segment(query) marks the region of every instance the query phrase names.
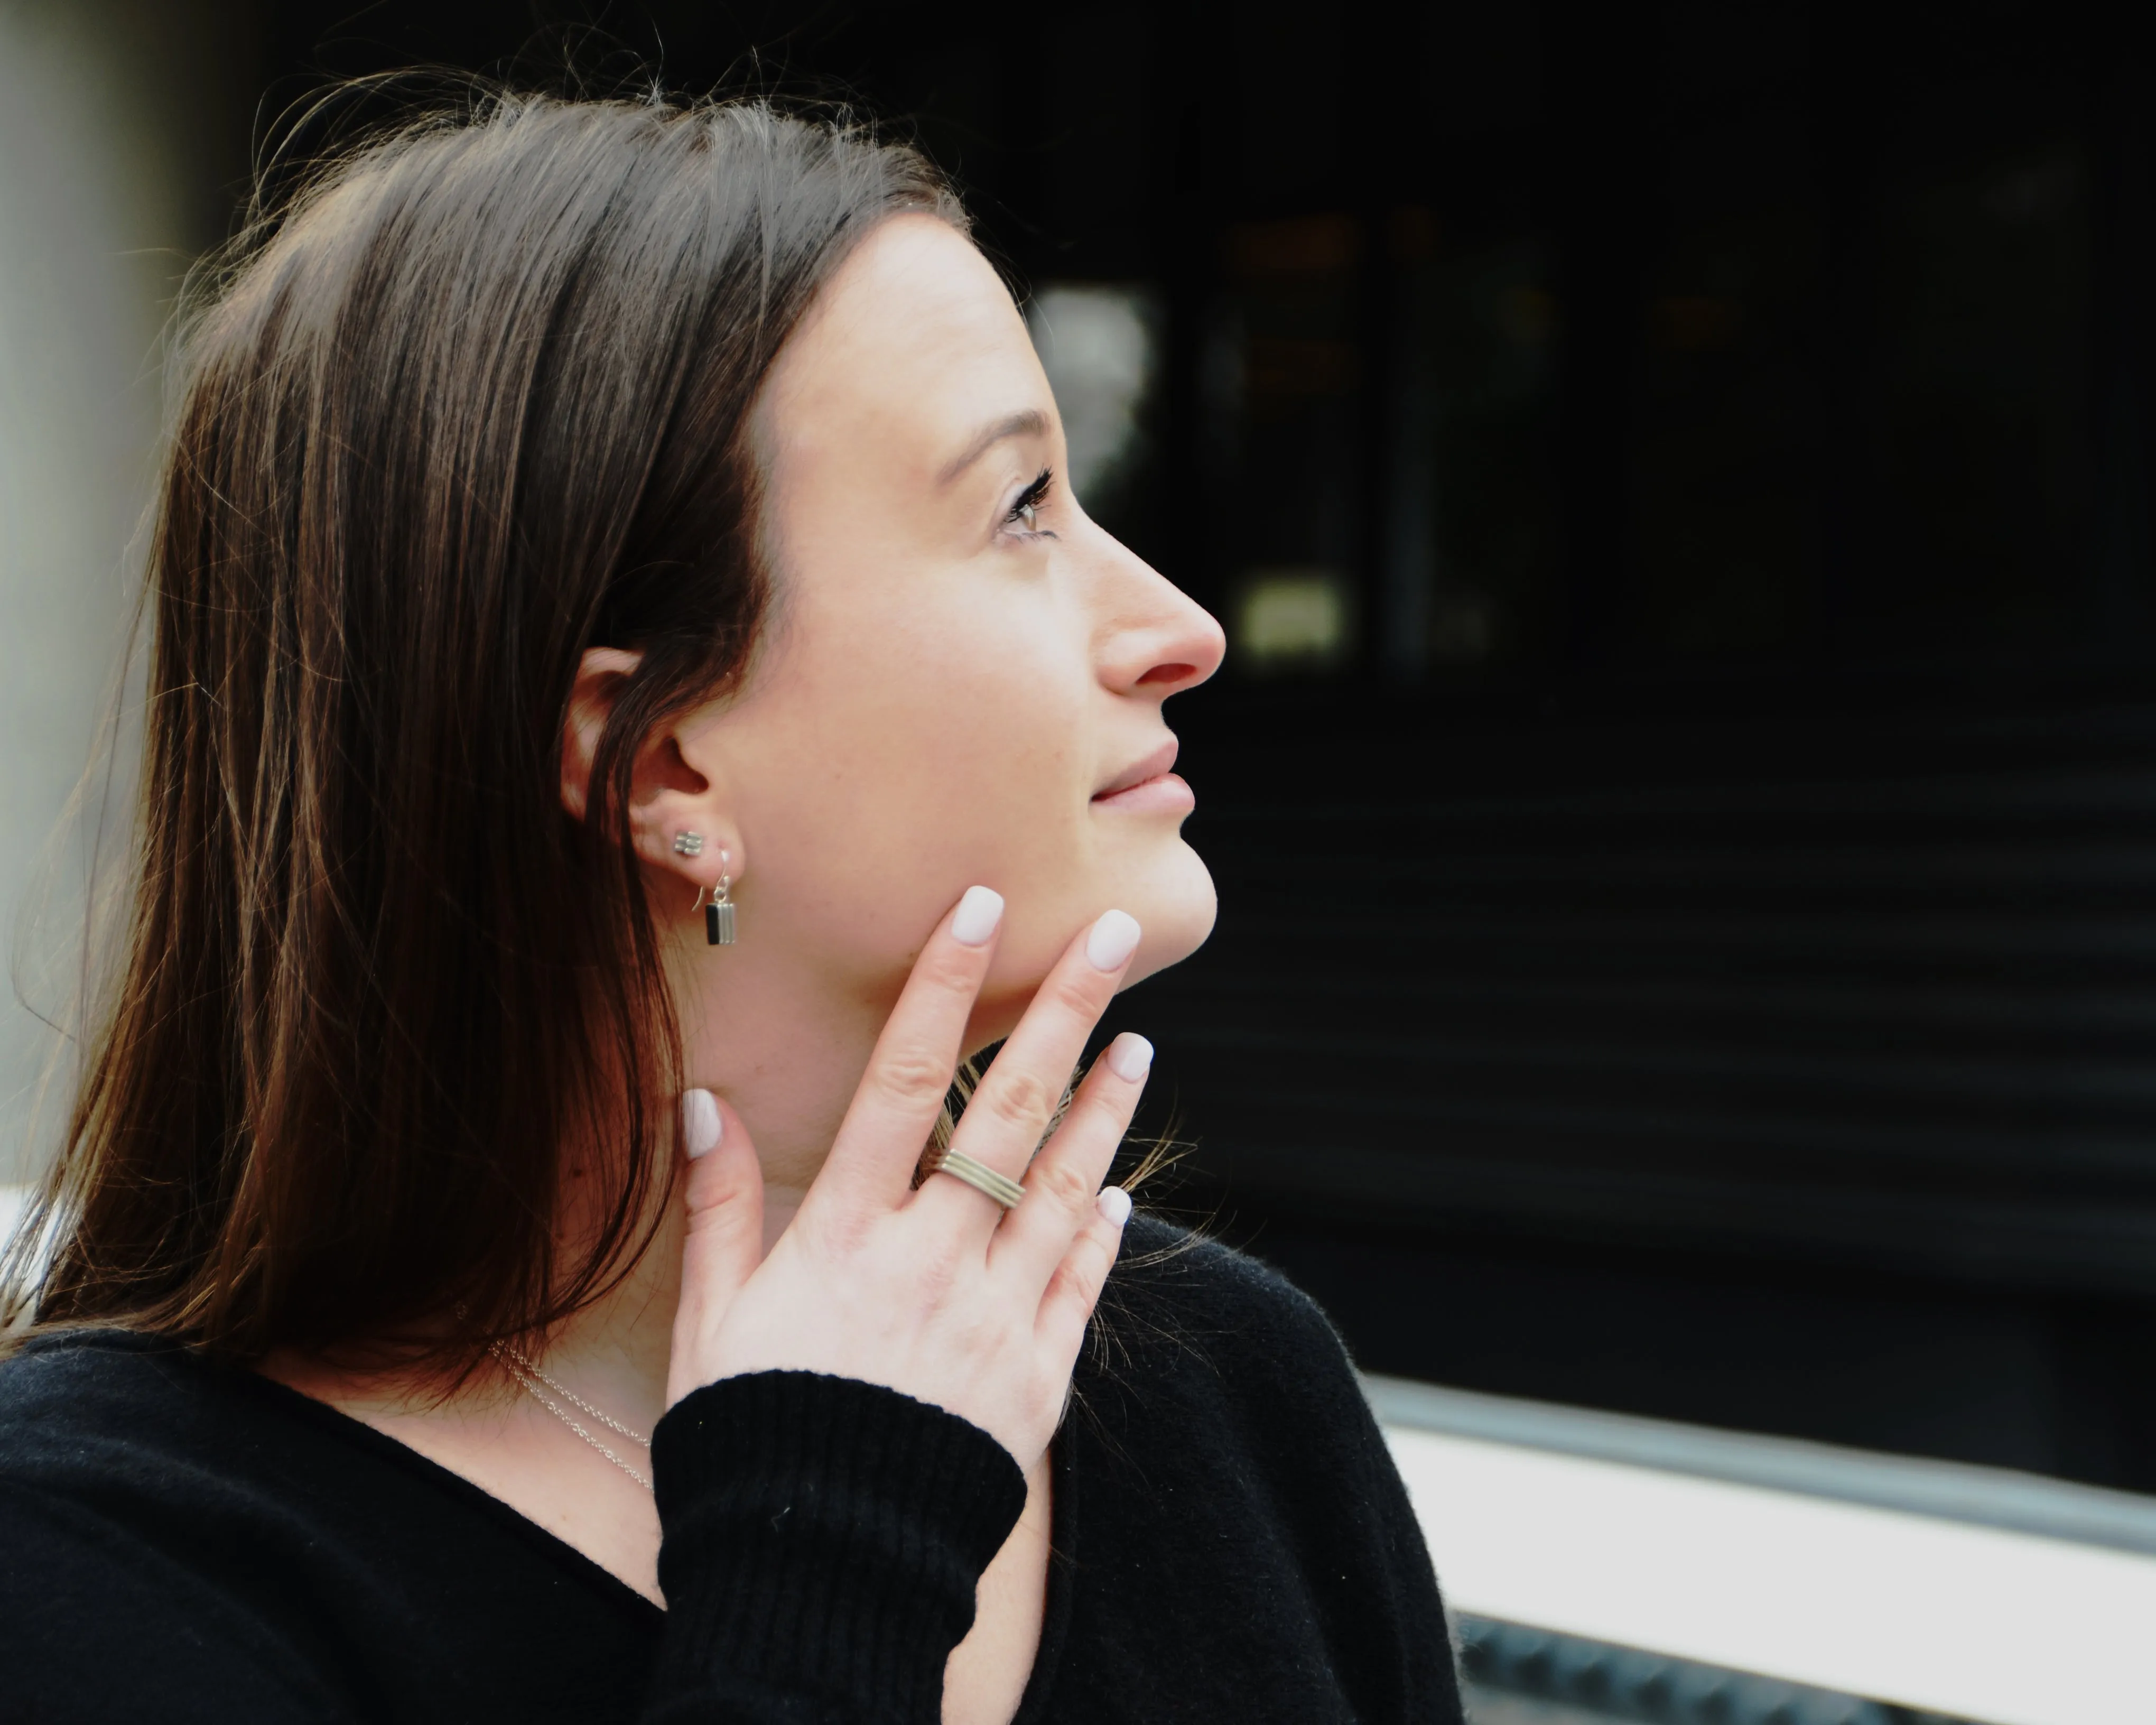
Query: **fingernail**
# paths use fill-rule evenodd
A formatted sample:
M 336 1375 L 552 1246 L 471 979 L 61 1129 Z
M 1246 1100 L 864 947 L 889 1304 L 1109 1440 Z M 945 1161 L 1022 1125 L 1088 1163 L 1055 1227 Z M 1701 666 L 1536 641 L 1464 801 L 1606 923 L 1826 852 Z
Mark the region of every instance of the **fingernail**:
M 1102 1217 L 1113 1225 L 1120 1228 L 1127 1223 L 1132 1209 L 1132 1201 L 1128 1193 L 1119 1187 L 1109 1186 L 1100 1190 L 1097 1199 L 1098 1209 Z
M 1002 895 L 982 885 L 968 887 L 955 911 L 951 925 L 952 936 L 963 945 L 977 947 L 986 943 L 997 929 L 1005 905 Z
M 1106 1050 L 1106 1058 L 1111 1071 L 1119 1078 L 1127 1082 L 1137 1082 L 1147 1074 L 1154 1055 L 1154 1048 L 1148 1040 L 1135 1033 L 1125 1032 L 1118 1034 Z
M 700 1158 L 717 1147 L 722 1136 L 722 1118 L 715 1097 L 707 1089 L 692 1089 L 683 1093 L 680 1104 L 683 1142 L 686 1155 L 691 1159 Z
M 1141 928 L 1135 918 L 1119 910 L 1109 910 L 1098 919 L 1088 936 L 1086 949 L 1088 960 L 1096 969 L 1105 972 L 1115 971 L 1129 959 L 1139 942 Z

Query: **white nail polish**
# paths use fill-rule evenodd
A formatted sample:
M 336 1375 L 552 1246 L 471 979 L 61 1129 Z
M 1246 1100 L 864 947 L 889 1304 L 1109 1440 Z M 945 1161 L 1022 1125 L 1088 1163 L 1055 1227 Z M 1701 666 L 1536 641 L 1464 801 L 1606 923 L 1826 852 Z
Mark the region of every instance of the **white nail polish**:
M 1118 1034 L 1111 1042 L 1106 1052 L 1106 1058 L 1111 1071 L 1125 1082 L 1136 1082 L 1144 1078 L 1149 1070 L 1154 1054 L 1153 1046 L 1148 1040 L 1135 1033 L 1125 1032 Z
M 681 1099 L 682 1137 L 685 1153 L 691 1160 L 701 1158 L 717 1147 L 722 1137 L 722 1118 L 714 1095 L 706 1089 L 692 1089 L 684 1093 Z
M 1132 1201 L 1128 1193 L 1118 1187 L 1110 1186 L 1101 1189 L 1098 1195 L 1097 1204 L 1101 1214 L 1113 1225 L 1120 1228 L 1127 1223 L 1132 1209 Z
M 1141 937 L 1141 927 L 1135 919 L 1121 910 L 1109 910 L 1098 919 L 1088 936 L 1085 952 L 1089 961 L 1097 970 L 1106 972 L 1118 969 L 1133 954 Z
M 987 886 L 975 886 L 966 890 L 953 915 L 950 930 L 954 939 L 964 946 L 977 947 L 985 944 L 997 929 L 1005 906 L 1002 896 Z

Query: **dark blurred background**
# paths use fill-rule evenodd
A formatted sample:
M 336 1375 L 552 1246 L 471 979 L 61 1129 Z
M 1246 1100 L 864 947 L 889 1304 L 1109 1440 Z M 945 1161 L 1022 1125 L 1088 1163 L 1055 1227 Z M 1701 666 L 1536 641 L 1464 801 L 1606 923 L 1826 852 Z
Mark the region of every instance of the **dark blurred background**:
M 1098 8 L 176 1 L 95 9 L 141 40 L 203 244 L 224 232 L 254 136 L 326 79 L 427 62 L 610 92 L 643 79 L 850 98 L 916 136 L 964 188 L 987 247 L 1023 287 L 1074 430 L 1073 473 L 1097 515 L 1227 623 L 1229 670 L 1173 710 L 1224 911 L 1211 945 L 1122 1004 L 1161 1047 L 1156 1094 L 1195 1146 L 1164 1199 L 1282 1266 L 1326 1303 L 1366 1368 L 1479 1389 L 2156 1489 L 2156 587 L 2148 507 L 2155 222 L 2147 59 L 2094 14 L 2037 4 Z

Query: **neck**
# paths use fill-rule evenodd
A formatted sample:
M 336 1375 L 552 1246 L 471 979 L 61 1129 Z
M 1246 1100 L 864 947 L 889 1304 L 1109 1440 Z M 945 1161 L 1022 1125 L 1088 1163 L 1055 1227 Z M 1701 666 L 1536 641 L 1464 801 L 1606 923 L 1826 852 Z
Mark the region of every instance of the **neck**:
M 686 1045 L 686 1082 L 721 1095 L 747 1126 L 765 1173 L 764 1236 L 767 1251 L 792 1219 L 833 1143 L 893 1000 L 847 996 L 809 983 L 803 966 L 757 965 L 742 948 L 727 952 L 727 987 L 708 993 L 683 988 L 676 998 Z M 639 1262 L 618 1287 L 560 1328 L 548 1347 L 547 1368 L 593 1400 L 647 1433 L 663 1409 L 681 1250 L 680 1219 L 675 1209 L 666 1215 Z M 708 966 L 700 939 L 675 974 L 697 976 L 697 960 Z
M 739 948 L 730 953 L 724 990 L 677 987 L 676 1002 L 686 1048 L 686 1082 L 721 1094 L 746 1123 L 765 1174 L 764 1232 L 766 1250 L 792 1220 L 829 1149 L 896 997 L 812 987 L 802 979 L 806 966 L 755 960 Z M 662 1218 L 640 1260 L 613 1290 L 562 1325 L 548 1340 L 540 1366 L 623 1422 L 648 1435 L 664 1411 L 674 1315 L 678 1303 L 682 1224 L 677 1204 Z M 408 1398 L 395 1386 L 329 1369 L 282 1351 L 266 1369 L 294 1386 L 352 1408 L 401 1407 Z M 711 974 L 697 925 L 697 948 L 677 954 L 676 978 L 700 982 Z M 505 1384 L 494 1394 L 516 1398 Z

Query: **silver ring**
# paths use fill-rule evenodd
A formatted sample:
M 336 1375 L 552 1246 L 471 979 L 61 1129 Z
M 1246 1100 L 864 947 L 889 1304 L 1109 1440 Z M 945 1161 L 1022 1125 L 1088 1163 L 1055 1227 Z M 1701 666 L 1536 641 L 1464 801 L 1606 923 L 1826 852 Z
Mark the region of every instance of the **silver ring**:
M 934 1159 L 928 1172 L 949 1174 L 986 1195 L 1007 1210 L 1017 1206 L 1024 1195 L 1024 1184 L 954 1149 L 947 1149 Z

